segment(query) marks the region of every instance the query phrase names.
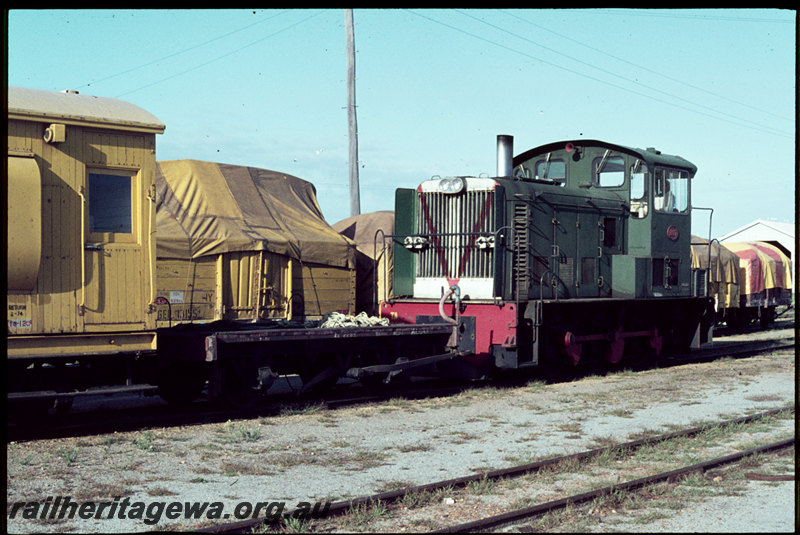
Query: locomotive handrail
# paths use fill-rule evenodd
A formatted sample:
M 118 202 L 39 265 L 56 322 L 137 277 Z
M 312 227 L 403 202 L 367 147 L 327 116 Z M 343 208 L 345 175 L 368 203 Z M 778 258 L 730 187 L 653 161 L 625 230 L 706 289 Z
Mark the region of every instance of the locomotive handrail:
M 558 277 L 548 266 L 545 270 L 540 277 L 540 296 L 539 303 L 540 301 L 540 306 L 543 305 L 544 298 L 543 295 L 543 283 L 545 275 L 549 274 L 553 277 L 550 281 L 558 279 Z M 554 294 L 555 301 L 558 301 L 558 291 L 555 289 Z
M 706 210 L 710 212 L 709 219 L 708 245 L 708 266 L 709 280 L 711 273 L 711 253 L 713 241 L 717 241 L 718 245 L 720 242 L 717 240 L 711 238 L 712 231 L 713 209 L 714 208 L 710 208 L 693 206 L 692 205 L 691 210 Z
M 709 208 L 703 207 L 692 206 L 691 210 L 706 210 L 710 212 L 709 219 L 709 231 L 708 236 L 709 246 L 712 240 L 711 236 L 712 230 L 713 208 Z
M 452 233 L 438 232 L 432 233 L 430 232 L 426 233 L 396 234 L 388 234 L 383 237 L 387 238 L 396 238 L 412 236 L 418 236 L 422 237 L 437 236 L 480 236 L 482 235 L 487 236 L 495 234 L 497 232 L 485 231 L 480 232 L 450 232 Z
M 85 240 L 85 208 L 86 200 L 83 186 L 78 188 L 78 192 L 81 202 L 81 231 L 80 229 L 81 242 L 81 299 L 78 307 L 79 315 L 84 315 L 85 311 L 85 286 L 86 282 L 85 273 L 85 249 L 86 245 Z
M 382 229 L 377 229 L 373 239 L 373 260 L 377 263 L 373 269 L 373 282 L 372 286 L 373 290 L 372 294 L 373 300 L 373 312 L 380 314 L 380 312 L 377 308 L 377 296 L 378 292 L 377 283 L 377 272 L 380 265 L 377 253 L 377 242 L 379 233 L 383 236 L 382 241 L 382 246 L 381 255 L 385 260 L 386 248 L 386 240 L 387 236 Z M 386 284 L 387 279 L 386 262 L 384 260 L 383 270 L 384 274 L 383 281 L 383 286 L 384 296 L 388 295 Z

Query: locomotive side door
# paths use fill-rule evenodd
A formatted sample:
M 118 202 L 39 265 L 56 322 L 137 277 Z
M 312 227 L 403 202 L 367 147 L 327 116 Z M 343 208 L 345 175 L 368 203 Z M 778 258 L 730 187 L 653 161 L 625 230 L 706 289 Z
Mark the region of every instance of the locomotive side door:
M 689 175 L 688 170 L 656 166 L 653 187 L 652 255 L 653 259 L 652 278 L 652 291 L 655 296 L 683 296 L 690 295 L 690 251 L 689 247 L 691 231 L 689 184 Z
M 600 272 L 601 249 L 599 247 L 597 220 L 598 216 L 596 211 L 578 211 L 576 215 L 577 257 L 576 277 L 578 282 L 577 291 L 577 297 L 596 297 L 600 295 L 600 289 L 598 285 L 598 279 Z
M 617 208 L 612 208 L 606 203 L 596 205 L 598 209 L 594 214 L 594 231 L 586 230 L 589 236 L 596 235 L 596 271 L 595 282 L 597 289 L 596 295 L 602 297 L 609 297 L 611 293 L 611 256 L 622 253 L 624 238 L 623 217 Z M 592 162 L 593 187 L 601 189 L 608 194 L 620 194 L 627 191 L 625 167 L 625 158 L 620 154 L 607 150 L 600 156 L 595 157 Z

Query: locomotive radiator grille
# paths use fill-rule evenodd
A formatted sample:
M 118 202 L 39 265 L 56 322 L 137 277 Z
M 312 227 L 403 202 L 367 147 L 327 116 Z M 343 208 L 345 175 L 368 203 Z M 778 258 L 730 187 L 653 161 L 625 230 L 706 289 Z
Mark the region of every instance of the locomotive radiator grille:
M 417 234 L 429 237 L 429 246 L 418 254 L 416 278 L 439 278 L 458 279 L 487 278 L 494 279 L 494 252 L 493 243 L 494 221 L 494 198 L 493 191 L 477 191 L 471 190 L 457 195 L 432 192 L 420 192 L 417 198 Z

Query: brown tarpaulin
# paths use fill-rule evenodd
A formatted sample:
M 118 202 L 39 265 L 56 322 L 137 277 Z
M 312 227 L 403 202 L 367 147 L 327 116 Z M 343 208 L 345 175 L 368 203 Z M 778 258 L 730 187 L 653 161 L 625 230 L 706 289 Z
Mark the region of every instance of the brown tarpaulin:
M 194 160 L 172 160 L 157 162 L 157 256 L 163 258 L 195 258 L 229 252 L 265 250 L 305 262 L 351 268 L 355 267 L 355 245 L 331 228 L 326 222 L 317 202 L 314 186 L 309 182 L 290 175 L 263 169 Z
M 373 306 L 373 300 L 386 300 L 391 293 L 392 282 L 392 239 L 384 237 L 392 234 L 394 230 L 394 211 L 379 211 L 371 213 L 362 214 L 348 218 L 333 224 L 332 227 L 343 235 L 355 241 L 358 249 L 357 272 L 357 308 L 373 314 L 377 313 Z M 377 295 L 374 293 L 377 283 Z
M 709 269 L 709 258 L 711 268 L 709 273 L 710 291 L 716 297 L 719 308 L 739 307 L 739 280 L 740 276 L 738 256 L 716 241 L 712 241 L 710 258 L 708 240 L 692 235 L 691 250 L 691 268 L 696 268 Z

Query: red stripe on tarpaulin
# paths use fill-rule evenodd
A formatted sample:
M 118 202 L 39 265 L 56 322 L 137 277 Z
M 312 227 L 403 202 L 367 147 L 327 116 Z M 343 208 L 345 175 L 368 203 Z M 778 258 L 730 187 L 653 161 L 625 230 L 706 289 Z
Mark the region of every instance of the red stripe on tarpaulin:
M 775 251 L 768 247 L 758 243 L 753 243 L 751 245 L 776 262 L 775 277 L 775 286 L 778 288 L 785 288 L 784 279 L 783 261 L 780 255 Z
M 765 290 L 764 285 L 764 279 L 761 273 L 762 268 L 761 261 L 757 250 L 753 248 L 750 244 L 746 244 L 746 248 L 732 250 L 740 259 L 740 267 L 743 260 L 747 282 L 747 288 L 750 294 L 754 294 Z

